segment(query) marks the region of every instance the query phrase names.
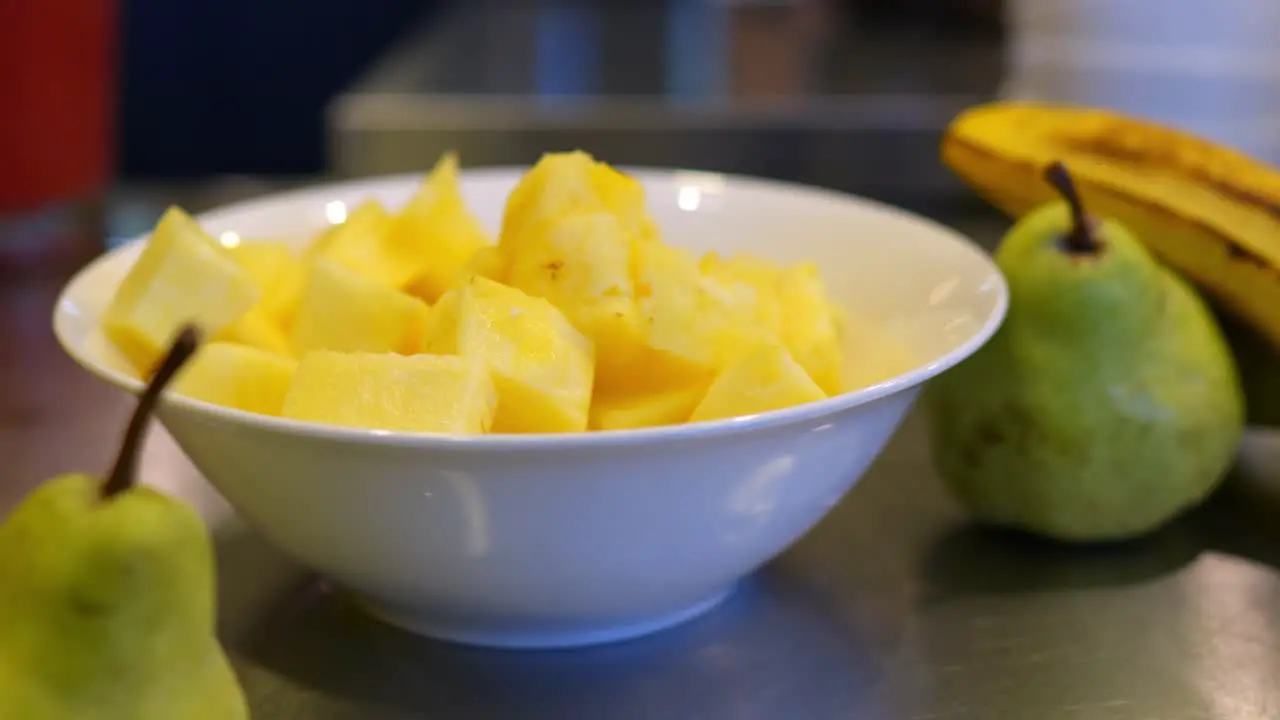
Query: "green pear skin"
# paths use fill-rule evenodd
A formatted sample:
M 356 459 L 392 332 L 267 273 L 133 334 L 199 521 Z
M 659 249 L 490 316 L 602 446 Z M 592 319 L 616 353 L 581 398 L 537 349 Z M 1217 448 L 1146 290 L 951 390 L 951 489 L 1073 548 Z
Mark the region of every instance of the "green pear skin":
M 1245 410 L 1237 368 L 1205 303 L 1183 280 L 1157 263 L 1131 234 L 1114 222 L 1095 223 L 1096 253 L 1071 252 L 1062 241 L 1072 228 L 1071 205 L 1056 201 L 1034 211 L 1015 224 L 996 252 L 996 262 L 1009 281 L 1010 307 L 1007 318 L 988 344 L 950 371 L 934 379 L 925 390 L 935 464 L 952 493 L 978 520 L 1074 543 L 1125 540 L 1153 531 L 1210 494 L 1227 473 L 1242 437 Z
M 105 479 L 71 473 L 48 480 L 27 496 L 0 527 L 0 718 L 28 720 L 247 720 L 249 713 L 242 689 L 215 636 L 215 570 L 213 546 L 201 517 L 185 504 L 136 483 L 136 465 L 147 424 L 165 386 L 199 347 L 201 333 L 192 326 L 182 330 L 141 396 L 112 471 Z
M 31 720 L 241 720 L 249 716 L 240 687 L 215 637 L 213 554 L 202 519 L 186 505 L 139 486 L 105 502 L 100 497 L 101 479 L 72 473 L 49 480 L 31 493 L 0 528 L 0 668 L 0 697 L 6 716 Z

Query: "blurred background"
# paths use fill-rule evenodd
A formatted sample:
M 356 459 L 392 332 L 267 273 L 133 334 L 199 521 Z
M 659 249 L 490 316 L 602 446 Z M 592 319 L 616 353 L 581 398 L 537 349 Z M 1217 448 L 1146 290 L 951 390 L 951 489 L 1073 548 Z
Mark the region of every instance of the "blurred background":
M 529 163 L 546 150 L 582 147 L 615 164 L 672 165 L 786 178 L 865 194 L 951 221 L 983 210 L 937 161 L 937 143 L 947 122 L 965 106 L 1000 96 L 1074 101 L 1109 106 L 1188 127 L 1272 160 L 1277 157 L 1279 99 L 1272 45 L 1280 33 L 1280 4 L 1270 0 L 307 0 L 6 0 L 0 3 L 0 141 L 0 263 L 25 273 L 82 262 L 107 243 L 144 231 L 170 201 L 193 210 L 320 178 L 424 170 L 446 149 L 459 149 L 464 165 Z

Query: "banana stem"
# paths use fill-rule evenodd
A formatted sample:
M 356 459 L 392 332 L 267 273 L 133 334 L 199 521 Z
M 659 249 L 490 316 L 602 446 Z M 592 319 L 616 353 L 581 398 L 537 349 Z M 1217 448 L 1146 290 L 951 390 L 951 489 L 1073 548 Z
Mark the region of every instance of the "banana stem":
M 180 330 L 165 357 L 153 374 L 140 398 L 128 425 L 121 447 L 111 471 L 101 489 L 101 499 L 109 499 L 132 487 L 136 478 L 137 458 L 148 422 L 165 387 L 197 349 L 201 339 L 199 330 L 190 324 Z
M 1081 199 L 1073 181 L 1064 163 L 1058 161 L 1051 164 L 1044 173 L 1045 180 L 1068 202 L 1072 217 L 1072 228 L 1064 239 L 1066 248 L 1069 252 L 1085 254 L 1097 252 L 1099 246 L 1091 231 L 1089 219 L 1086 214 Z

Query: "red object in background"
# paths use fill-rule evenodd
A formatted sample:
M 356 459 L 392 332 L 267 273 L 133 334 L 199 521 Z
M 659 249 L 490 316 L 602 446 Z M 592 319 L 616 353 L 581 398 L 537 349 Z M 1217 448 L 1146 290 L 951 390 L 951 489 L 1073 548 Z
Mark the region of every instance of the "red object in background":
M 0 214 L 32 210 L 51 203 L 97 197 L 105 188 L 113 166 L 115 102 L 117 22 L 116 0 L 0 0 Z

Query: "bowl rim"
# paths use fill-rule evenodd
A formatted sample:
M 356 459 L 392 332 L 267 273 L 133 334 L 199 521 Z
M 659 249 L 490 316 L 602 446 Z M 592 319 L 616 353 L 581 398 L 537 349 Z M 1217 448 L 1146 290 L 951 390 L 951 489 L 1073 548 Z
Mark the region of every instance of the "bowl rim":
M 855 194 L 797 182 L 746 175 L 669 167 L 614 165 L 618 170 L 644 178 L 669 181 L 683 175 L 761 191 L 797 193 L 832 202 L 853 202 L 875 212 L 888 214 L 932 229 L 962 245 L 990 269 L 996 295 L 994 308 L 977 330 L 947 352 L 882 381 L 816 401 L 750 415 L 692 423 L 642 428 L 558 433 L 458 435 L 355 428 L 269 416 L 223 406 L 167 392 L 160 405 L 180 409 L 226 424 L 240 424 L 269 433 L 366 445 L 480 451 L 508 449 L 545 449 L 554 451 L 639 445 L 667 441 L 708 439 L 813 422 L 919 386 L 973 354 L 995 334 L 1008 314 L 1009 294 L 1008 283 L 990 255 L 958 231 L 935 220 L 889 204 Z M 59 291 L 51 317 L 55 338 L 65 353 L 86 371 L 111 385 L 136 395 L 141 392 L 144 382 L 103 365 L 77 349 L 58 320 L 74 287 L 102 267 L 135 249 L 150 233 L 143 233 L 98 256 L 75 273 Z M 215 207 L 192 216 L 199 223 L 214 221 L 223 214 L 238 213 L 284 201 L 300 199 L 325 189 L 348 193 L 364 186 L 396 186 L 420 181 L 423 172 L 408 172 L 311 183 Z M 495 180 L 520 177 L 529 167 L 514 165 L 495 165 L 463 169 L 462 178 Z

